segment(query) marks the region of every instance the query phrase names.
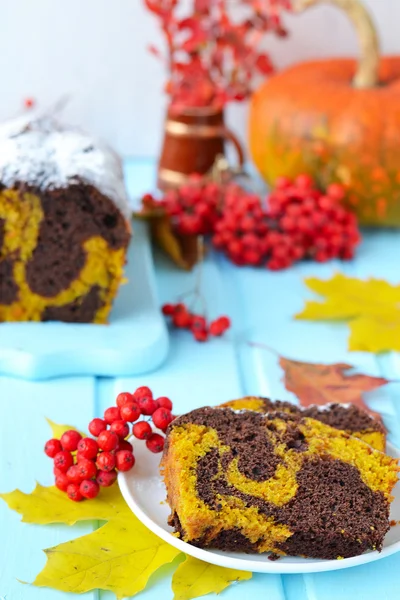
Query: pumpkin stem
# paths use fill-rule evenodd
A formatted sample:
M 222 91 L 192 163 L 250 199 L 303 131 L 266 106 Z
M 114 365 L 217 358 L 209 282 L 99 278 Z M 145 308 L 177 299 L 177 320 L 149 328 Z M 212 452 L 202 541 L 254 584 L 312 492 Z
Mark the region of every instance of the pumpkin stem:
M 293 10 L 296 12 L 301 12 L 314 5 L 325 3 L 330 3 L 345 11 L 355 28 L 358 36 L 361 53 L 357 71 L 353 81 L 355 87 L 361 89 L 375 87 L 379 81 L 379 73 L 380 47 L 378 35 L 375 25 L 370 14 L 360 0 L 293 0 Z

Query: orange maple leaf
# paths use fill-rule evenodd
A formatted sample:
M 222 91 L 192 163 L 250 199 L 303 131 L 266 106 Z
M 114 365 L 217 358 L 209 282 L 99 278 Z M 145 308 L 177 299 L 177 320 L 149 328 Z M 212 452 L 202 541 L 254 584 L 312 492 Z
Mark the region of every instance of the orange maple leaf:
M 177 266 L 185 270 L 190 270 L 200 261 L 199 244 L 199 236 L 195 235 L 183 235 L 179 234 L 173 229 L 170 218 L 166 214 L 164 209 L 160 208 L 145 208 L 133 214 L 135 218 L 148 221 L 152 239 L 157 246 L 168 255 Z
M 284 372 L 284 381 L 286 389 L 294 393 L 299 400 L 301 405 L 305 407 L 312 405 L 322 406 L 330 403 L 353 404 L 366 411 L 375 417 L 381 419 L 380 415 L 368 408 L 364 401 L 362 393 L 372 391 L 390 382 L 382 377 L 376 377 L 363 374 L 350 374 L 346 373 L 354 366 L 344 363 L 322 364 L 302 362 L 280 357 L 279 363 Z

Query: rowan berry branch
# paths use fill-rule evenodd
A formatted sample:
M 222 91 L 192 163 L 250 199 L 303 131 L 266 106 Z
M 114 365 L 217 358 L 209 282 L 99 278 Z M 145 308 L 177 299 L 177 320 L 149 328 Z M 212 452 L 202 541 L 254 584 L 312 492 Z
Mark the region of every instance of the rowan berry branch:
M 291 9 L 290 0 L 243 0 L 239 3 L 231 0 L 192 0 L 188 11 L 182 16 L 182 3 L 177 0 L 144 0 L 145 6 L 158 20 L 165 39 L 166 51 L 166 59 L 160 50 L 151 44 L 149 50 L 166 64 L 168 72 L 168 79 L 164 90 L 170 95 L 172 109 L 180 110 L 190 107 L 223 107 L 227 102 L 244 100 L 250 95 L 256 74 L 270 75 L 274 69 L 271 58 L 259 47 L 266 33 L 273 33 L 279 36 L 287 35 L 281 20 L 282 11 Z

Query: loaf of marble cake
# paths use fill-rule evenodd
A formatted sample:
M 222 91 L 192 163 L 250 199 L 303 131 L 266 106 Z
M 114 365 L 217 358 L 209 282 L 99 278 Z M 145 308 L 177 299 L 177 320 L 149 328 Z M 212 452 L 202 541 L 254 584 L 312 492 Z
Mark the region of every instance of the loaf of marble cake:
M 183 541 L 200 547 L 252 553 L 270 552 L 276 555 L 296 555 L 325 559 L 338 559 L 358 555 L 368 550 L 381 550 L 384 538 L 389 528 L 389 512 L 393 489 L 398 477 L 398 462 L 359 439 L 308 416 L 286 413 L 259 413 L 255 411 L 205 407 L 180 416 L 170 424 L 167 433 L 161 468 L 167 491 L 167 500 L 171 509 L 170 524 Z
M 63 128 L 50 119 L 44 118 L 29 120 L 25 117 L 0 125 L 0 321 L 60 321 L 105 323 L 123 276 L 123 269 L 131 233 L 129 207 L 124 185 L 121 165 L 118 156 L 105 145 L 78 131 Z

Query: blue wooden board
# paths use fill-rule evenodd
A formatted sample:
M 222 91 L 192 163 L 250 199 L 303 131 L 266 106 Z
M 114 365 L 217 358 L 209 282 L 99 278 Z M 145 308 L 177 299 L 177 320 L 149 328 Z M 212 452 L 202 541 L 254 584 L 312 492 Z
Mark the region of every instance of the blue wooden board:
M 76 324 L 52 322 L 44 323 L 0 323 L 0 374 L 35 380 L 71 375 L 87 375 L 110 376 L 133 375 L 150 371 L 156 368 L 165 360 L 168 350 L 168 336 L 164 320 L 160 312 L 155 286 L 153 258 L 146 224 L 142 222 L 135 222 L 133 235 L 128 254 L 128 263 L 124 272 L 129 283 L 121 286 L 110 316 L 110 325 Z M 127 169 L 127 179 L 129 180 L 129 169 Z
M 166 361 L 159 369 L 145 376 L 109 379 L 88 377 L 59 378 L 44 382 L 32 382 L 0 377 L 0 399 L 3 408 L 0 429 L 0 490 L 7 491 L 17 487 L 30 492 L 36 479 L 50 485 L 52 477 L 48 459 L 42 453 L 42 446 L 49 433 L 44 417 L 84 428 L 93 416 L 99 416 L 120 391 L 144 384 L 149 384 L 157 395 L 169 395 L 174 401 L 177 413 L 203 405 L 216 403 L 246 394 L 266 394 L 276 398 L 295 400 L 284 388 L 276 357 L 267 351 L 249 346 L 248 341 L 264 342 L 286 356 L 305 360 L 350 362 L 364 372 L 400 380 L 400 363 L 398 354 L 389 354 L 379 357 L 366 353 L 350 353 L 347 349 L 347 329 L 345 325 L 298 322 L 292 318 L 310 294 L 302 281 L 305 276 L 329 277 L 336 270 L 360 277 L 376 276 L 398 283 L 400 279 L 397 262 L 400 251 L 400 233 L 383 231 L 367 234 L 356 260 L 351 263 L 322 265 L 304 264 L 282 273 L 236 268 L 220 256 L 211 254 L 206 260 L 203 283 L 210 315 L 229 314 L 235 324 L 228 336 L 203 345 L 195 343 L 187 332 L 171 331 L 171 350 Z M 398 600 L 399 586 L 400 554 L 369 565 L 330 573 L 302 576 L 254 575 L 251 581 L 230 587 L 221 596 L 227 600 L 252 600 L 260 598 L 273 600 Z M 0 595 L 10 600 L 65 600 L 74 596 L 20 584 L 17 580 L 32 581 L 46 561 L 42 549 L 97 528 L 97 523 L 88 523 L 71 528 L 60 526 L 41 527 L 21 524 L 18 516 L 0 502 L 0 528 L 3 542 L 0 546 Z M 370 406 L 382 412 L 393 442 L 400 446 L 400 383 L 394 383 L 367 396 Z M 178 294 L 189 289 L 194 281 L 194 275 L 178 271 L 158 253 L 155 260 L 158 291 L 161 302 L 174 300 Z M 172 600 L 171 569 L 165 568 L 162 577 L 154 576 L 145 592 L 137 597 L 145 600 Z M 112 600 L 112 593 L 95 592 L 82 595 L 85 600 Z M 143 171 L 143 163 L 138 169 L 137 186 Z M 149 163 L 146 173 L 153 172 Z M 15 431 L 20 435 L 16 444 Z

